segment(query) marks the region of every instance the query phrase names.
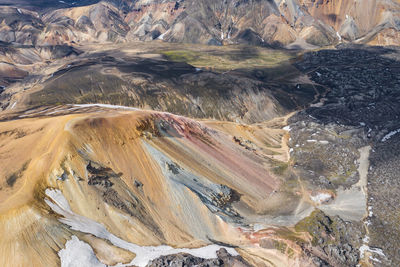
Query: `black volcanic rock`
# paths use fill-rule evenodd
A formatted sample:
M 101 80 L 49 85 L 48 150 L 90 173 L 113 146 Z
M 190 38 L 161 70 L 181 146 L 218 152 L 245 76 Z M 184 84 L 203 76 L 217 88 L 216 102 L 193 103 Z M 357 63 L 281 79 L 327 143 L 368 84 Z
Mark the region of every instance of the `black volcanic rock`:
M 162 256 L 150 262 L 145 266 L 150 267 L 168 267 L 166 266 L 175 267 L 187 267 L 191 266 L 206 267 L 217 267 L 222 266 L 226 267 L 230 266 L 239 267 L 247 267 L 251 266 L 240 256 L 232 256 L 223 248 L 217 251 L 217 259 L 206 259 L 193 256 L 189 254 L 183 253 L 176 254 L 172 255 Z
M 294 159 L 296 170 L 304 180 L 321 188 L 329 188 L 348 187 L 359 180 L 356 171 L 358 154 L 357 149 L 368 145 L 372 148 L 369 157 L 370 165 L 368 173 L 368 216 L 363 220 L 368 232 L 369 247 L 376 248 L 371 257 L 382 266 L 397 266 L 400 262 L 400 255 L 397 250 L 400 239 L 398 233 L 398 220 L 394 214 L 399 214 L 399 206 L 394 204 L 400 199 L 399 172 L 400 160 L 399 137 L 400 129 L 400 64 L 398 47 L 368 47 L 356 45 L 340 45 L 334 50 L 323 50 L 304 54 L 303 60 L 296 63 L 297 68 L 310 74 L 312 80 L 328 88 L 328 92 L 321 103 L 299 112 L 289 120 L 291 127 L 291 155 Z M 324 229 L 330 234 L 333 230 L 329 225 L 344 225 L 338 218 L 327 218 L 319 213 L 317 223 L 307 223 L 308 230 L 316 234 L 315 245 L 328 256 L 320 257 L 321 263 L 335 261 L 341 263 L 337 266 L 345 266 L 356 265 L 357 259 L 353 249 L 361 244 L 350 243 L 360 238 L 360 234 L 345 241 L 340 241 L 340 247 L 328 245 L 326 237 L 320 236 L 321 231 L 312 228 Z M 359 231 L 359 222 L 345 222 L 345 226 L 347 235 L 353 235 Z M 322 145 L 321 140 L 327 142 Z M 310 250 L 311 255 L 316 253 Z

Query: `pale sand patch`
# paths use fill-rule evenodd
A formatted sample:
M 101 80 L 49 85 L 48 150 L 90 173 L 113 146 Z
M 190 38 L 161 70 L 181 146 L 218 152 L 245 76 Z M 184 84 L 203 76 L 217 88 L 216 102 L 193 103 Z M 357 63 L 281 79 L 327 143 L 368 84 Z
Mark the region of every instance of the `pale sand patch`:
M 321 206 L 320 209 L 329 215 L 333 216 L 337 215 L 341 217 L 342 219 L 352 221 L 361 221 L 367 214 L 367 179 L 369 164 L 369 160 L 368 160 L 371 147 L 370 146 L 366 146 L 359 149 L 360 154 L 358 171 L 360 178 L 358 183 L 354 185 L 349 190 L 339 189 L 337 192 L 337 196 L 334 201 L 326 205 Z

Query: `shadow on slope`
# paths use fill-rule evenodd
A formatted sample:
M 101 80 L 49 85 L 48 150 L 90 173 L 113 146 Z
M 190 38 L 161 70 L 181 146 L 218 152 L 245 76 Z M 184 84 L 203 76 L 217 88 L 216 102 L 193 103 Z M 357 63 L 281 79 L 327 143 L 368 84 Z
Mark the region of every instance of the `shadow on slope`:
M 276 51 L 277 55 L 271 55 L 259 54 L 256 48 L 241 48 L 223 57 L 221 50 L 207 52 L 203 54 L 190 51 L 174 51 L 166 52 L 166 57 L 171 59 L 134 57 L 127 55 L 113 55 L 106 53 L 100 53 L 72 63 L 56 72 L 53 76 L 43 83 L 43 89 L 32 94 L 29 101 L 29 107 L 35 107 L 45 105 L 80 103 L 104 103 L 154 109 L 197 118 L 210 118 L 222 120 L 250 122 L 258 122 L 270 119 L 304 107 L 317 100 L 325 88 L 316 86 L 308 82 L 297 79 L 302 75 L 287 59 L 279 63 L 282 51 Z M 222 72 L 218 70 L 220 64 L 219 60 L 224 61 L 223 67 L 233 69 Z M 235 62 L 246 60 L 248 64 L 236 66 Z

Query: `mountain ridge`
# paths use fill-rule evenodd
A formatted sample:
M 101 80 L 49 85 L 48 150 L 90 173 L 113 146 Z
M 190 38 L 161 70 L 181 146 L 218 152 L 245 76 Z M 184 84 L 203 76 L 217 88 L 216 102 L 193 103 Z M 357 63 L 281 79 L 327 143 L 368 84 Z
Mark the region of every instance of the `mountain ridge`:
M 0 19 L 2 23 L 0 30 L 0 41 L 39 45 L 53 45 L 95 42 L 118 42 L 162 40 L 169 42 L 178 42 L 216 45 L 239 44 L 237 43 L 265 46 L 296 48 L 309 48 L 333 45 L 343 42 L 351 42 L 380 45 L 399 45 L 400 15 L 400 3 L 396 0 L 368 0 L 361 2 L 351 1 L 263 0 L 240 1 L 236 0 L 162 1 L 153 0 L 151 1 L 116 1 L 82 2 L 80 6 L 75 2 L 61 7 L 58 4 L 40 13 L 33 8 L 19 7 L 4 6 L 0 8 Z

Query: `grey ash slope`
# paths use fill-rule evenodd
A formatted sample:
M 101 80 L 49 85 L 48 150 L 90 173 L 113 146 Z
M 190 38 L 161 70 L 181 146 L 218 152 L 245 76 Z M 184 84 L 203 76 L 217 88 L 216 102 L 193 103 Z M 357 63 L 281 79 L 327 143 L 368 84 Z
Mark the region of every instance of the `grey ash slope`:
M 168 49 L 164 52 L 155 50 L 160 55 L 151 58 L 138 54 L 133 56 L 114 50 L 103 52 L 85 53 L 77 57 L 70 57 L 65 64 L 49 75 L 38 74 L 34 83 L 28 78 L 15 85 L 16 88 L 27 88 L 24 94 L 29 95 L 25 101 L 27 110 L 45 105 L 103 103 L 153 109 L 191 117 L 245 122 L 250 123 L 259 122 L 283 115 L 314 102 L 323 91 L 323 87 L 313 86 L 307 81 L 300 82 L 295 79 L 303 74 L 290 65 L 290 60 L 296 54 L 287 54 L 272 67 L 262 67 L 274 59 L 275 50 L 255 49 L 248 47 L 235 47 L 223 54 L 224 50 L 215 52 L 210 48 L 204 46 L 205 52 L 199 52 L 199 60 L 213 64 L 219 60 L 228 62 L 222 65 L 229 71 L 206 68 L 197 68 L 187 63 L 165 57 L 163 53 L 171 54 Z M 2 94 L 1 108 L 10 109 L 13 101 L 11 100 L 16 91 L 11 88 Z M 243 59 L 256 62 L 255 66 L 249 65 L 234 69 Z M 192 49 L 182 53 L 191 55 Z M 180 50 L 171 52 L 179 54 Z M 150 48 L 149 53 L 155 53 Z M 289 79 L 279 78 L 283 76 Z M 247 52 L 254 50 L 251 54 Z

